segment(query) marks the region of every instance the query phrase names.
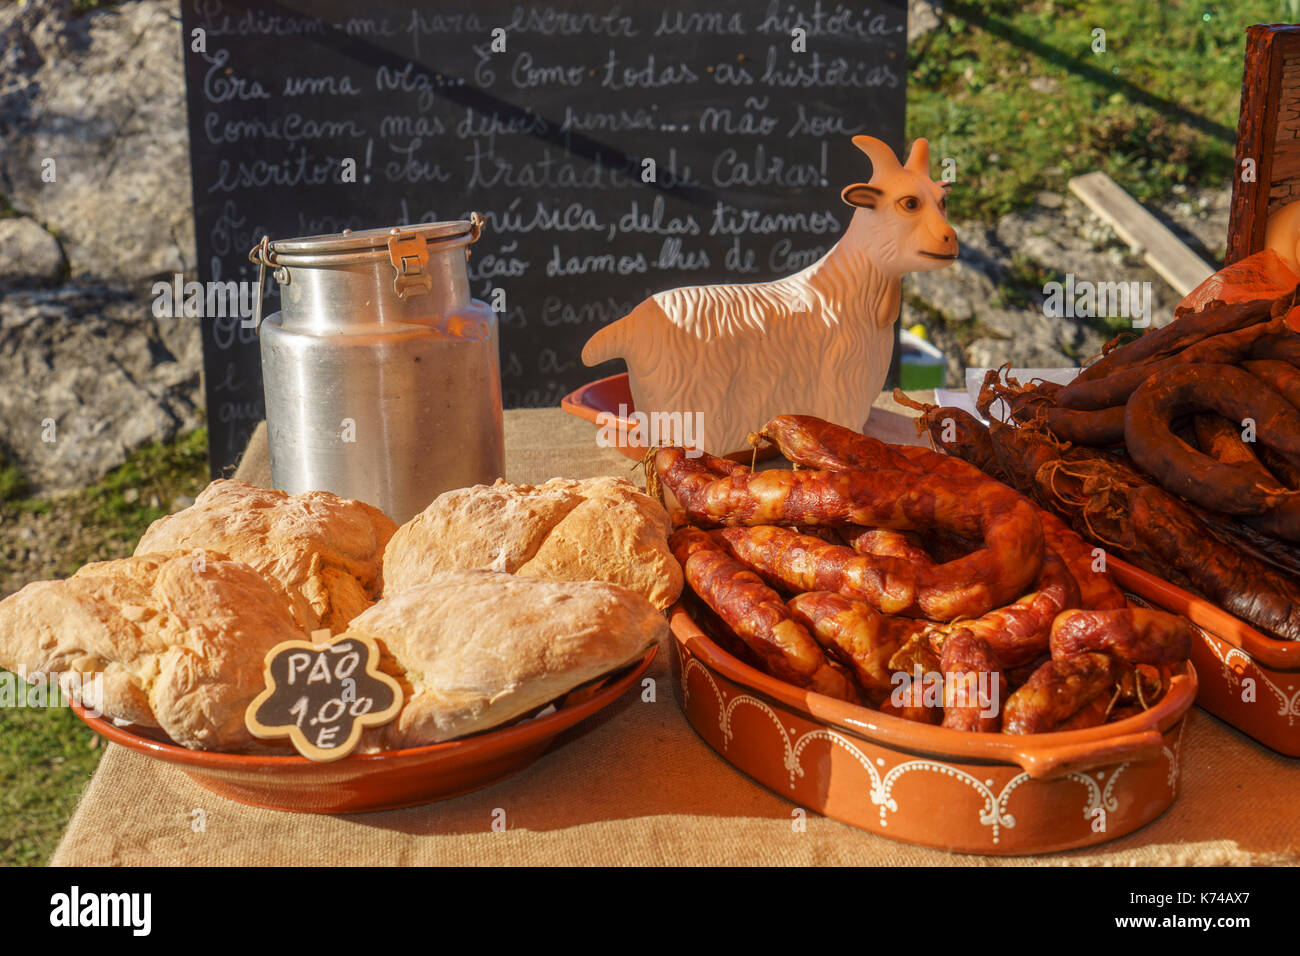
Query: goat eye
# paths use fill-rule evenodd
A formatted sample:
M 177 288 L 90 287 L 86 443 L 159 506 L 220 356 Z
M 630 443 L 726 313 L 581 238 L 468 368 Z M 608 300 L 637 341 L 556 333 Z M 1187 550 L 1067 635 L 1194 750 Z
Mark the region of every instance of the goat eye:
M 921 204 L 918 198 L 913 196 L 908 196 L 899 200 L 899 205 L 905 210 L 909 212 L 915 212 L 920 208 Z

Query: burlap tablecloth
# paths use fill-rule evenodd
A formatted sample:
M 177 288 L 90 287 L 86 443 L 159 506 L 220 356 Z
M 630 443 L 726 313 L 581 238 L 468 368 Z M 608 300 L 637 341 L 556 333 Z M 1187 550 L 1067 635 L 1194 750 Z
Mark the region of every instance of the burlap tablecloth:
M 298 815 L 251 808 L 209 793 L 173 768 L 110 744 L 53 858 L 53 865 L 214 865 L 717 864 L 916 865 L 1032 863 L 1078 865 L 1214 865 L 1300 862 L 1300 761 L 1283 758 L 1197 708 L 1190 713 L 1183 748 L 1181 793 L 1166 814 L 1138 832 L 1092 849 L 1045 856 L 1006 859 L 952 854 L 898 843 L 810 814 L 801 833 L 792 824 L 794 806 L 733 769 L 694 734 L 672 695 L 667 648 L 662 648 L 650 673 L 658 683 L 655 703 L 632 693 L 560 738 L 548 754 L 517 776 L 470 795 L 417 808 L 351 816 Z M 593 427 L 555 409 L 510 411 L 506 416 L 507 479 L 532 483 L 554 476 L 635 475 L 634 464 L 613 450 L 596 447 Z M 239 477 L 268 482 L 264 437 L 253 439 Z M 505 831 L 492 829 L 496 810 L 505 811 Z M 194 829 L 201 808 L 206 828 Z

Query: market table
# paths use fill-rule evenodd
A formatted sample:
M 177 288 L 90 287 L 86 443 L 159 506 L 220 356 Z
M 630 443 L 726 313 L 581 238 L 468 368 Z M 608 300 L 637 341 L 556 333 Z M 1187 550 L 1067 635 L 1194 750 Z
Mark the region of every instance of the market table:
M 1180 794 L 1165 815 L 1127 837 L 1085 850 L 1032 857 L 999 858 L 953 854 L 900 844 L 812 814 L 806 815 L 731 767 L 696 736 L 673 698 L 666 646 L 653 663 L 654 702 L 632 693 L 559 738 L 550 752 L 522 773 L 476 793 L 422 807 L 350 816 L 299 815 L 248 807 L 204 791 L 180 771 L 110 743 L 51 861 L 51 865 L 441 865 L 496 864 L 930 865 L 1015 863 L 1085 865 L 1210 865 L 1300 863 L 1300 817 L 1293 805 L 1300 788 L 1300 761 L 1280 756 L 1197 708 L 1190 712 L 1183 742 Z M 638 477 L 638 466 L 612 449 L 597 447 L 593 427 L 552 408 L 506 412 L 506 478 L 516 483 L 607 474 Z M 269 484 L 264 435 L 254 437 L 237 476 Z M 877 416 L 885 427 L 906 434 L 896 417 Z M 879 406 L 899 410 L 884 396 Z M 494 828 L 503 810 L 505 830 Z

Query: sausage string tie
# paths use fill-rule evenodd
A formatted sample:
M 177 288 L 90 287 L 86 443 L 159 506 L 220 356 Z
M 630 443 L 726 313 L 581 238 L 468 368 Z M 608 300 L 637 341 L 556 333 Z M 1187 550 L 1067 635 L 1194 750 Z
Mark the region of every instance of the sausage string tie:
M 1048 491 L 1059 501 L 1064 504 L 1080 510 L 1080 515 L 1090 534 L 1104 544 L 1121 551 L 1127 550 L 1122 543 L 1112 540 L 1102 533 L 1093 525 L 1091 514 L 1086 507 L 1093 497 L 1087 494 L 1071 495 L 1057 487 L 1056 479 L 1062 471 L 1068 476 L 1084 482 L 1085 486 L 1091 481 L 1104 482 L 1107 491 L 1114 487 L 1115 483 L 1113 479 L 1107 481 L 1099 477 L 1094 469 L 1082 462 L 1075 465 L 1063 459 L 1057 459 L 1048 462 L 1041 466 L 1035 477 L 1040 484 L 1045 483 Z
M 655 466 L 655 456 L 658 449 L 654 447 L 648 447 L 641 460 L 640 466 L 644 475 L 647 495 L 659 501 L 661 505 L 666 506 L 663 486 Z

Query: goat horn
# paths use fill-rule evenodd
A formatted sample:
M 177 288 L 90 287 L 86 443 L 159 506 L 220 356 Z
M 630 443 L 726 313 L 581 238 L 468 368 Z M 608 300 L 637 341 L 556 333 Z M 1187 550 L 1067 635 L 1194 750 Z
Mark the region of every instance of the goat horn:
M 904 168 L 908 170 L 929 177 L 929 148 L 928 141 L 924 138 L 918 138 L 914 142 Z
M 872 178 L 875 179 L 892 172 L 899 170 L 901 167 L 893 150 L 884 142 L 876 138 L 865 135 L 860 135 L 852 137 L 852 143 L 864 153 L 870 160 L 872 164 Z

